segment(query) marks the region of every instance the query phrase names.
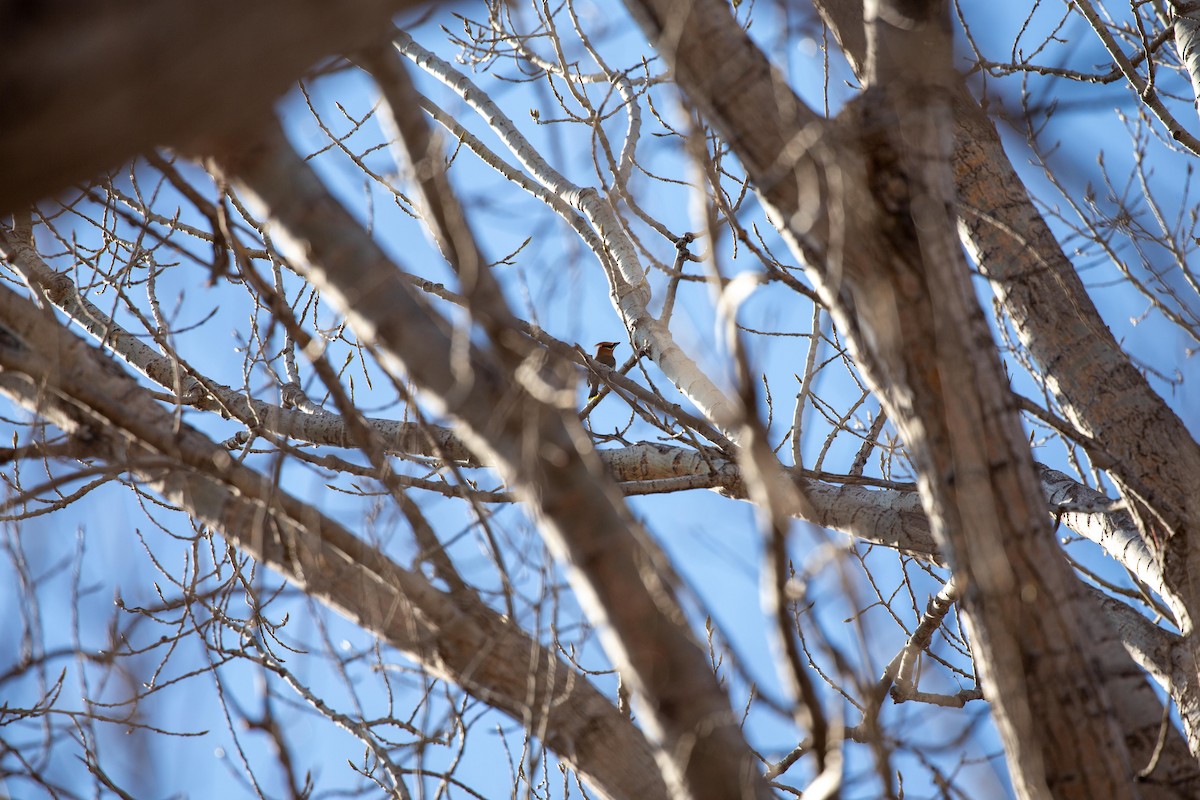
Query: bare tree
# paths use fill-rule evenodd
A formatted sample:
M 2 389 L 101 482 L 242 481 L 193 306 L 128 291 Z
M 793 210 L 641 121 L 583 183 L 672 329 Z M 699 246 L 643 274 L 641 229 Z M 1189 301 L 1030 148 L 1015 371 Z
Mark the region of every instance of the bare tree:
M 254 796 L 366 795 L 684 797 L 986 796 L 1191 798 L 1200 794 L 1200 649 L 1190 621 L 1199 615 L 1200 455 L 1187 358 L 1198 344 L 1197 218 L 1191 198 L 1200 8 L 1182 1 L 1001 12 L 926 0 L 790 3 L 626 0 L 640 33 L 602 3 L 438 5 L 392 23 L 402 1 L 331 14 L 321 3 L 155 7 L 126 2 L 78 15 L 5 6 L 0 23 L 17 34 L 0 67 L 11 113 L 0 119 L 0 264 L 0 391 L 9 399 L 4 552 L 15 613 L 1 623 L 0 789 L 12 794 L 147 796 L 196 790 L 200 774 L 163 765 L 216 751 L 231 784 Z M 1112 275 L 1148 338 L 1096 307 Z M 1123 125 L 1128 139 L 1076 136 L 1068 114 Z M 615 367 L 588 355 L 621 329 Z

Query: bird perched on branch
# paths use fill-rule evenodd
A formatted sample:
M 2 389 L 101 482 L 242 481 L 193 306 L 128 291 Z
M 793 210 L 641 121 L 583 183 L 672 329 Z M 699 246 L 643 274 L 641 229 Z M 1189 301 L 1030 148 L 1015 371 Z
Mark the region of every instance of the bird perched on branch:
M 620 342 L 597 342 L 594 359 L 599 363 L 611 368 L 615 367 L 614 349 Z M 589 389 L 588 401 L 595 399 L 599 393 L 600 380 L 599 376 L 595 374 L 591 374 L 588 381 Z

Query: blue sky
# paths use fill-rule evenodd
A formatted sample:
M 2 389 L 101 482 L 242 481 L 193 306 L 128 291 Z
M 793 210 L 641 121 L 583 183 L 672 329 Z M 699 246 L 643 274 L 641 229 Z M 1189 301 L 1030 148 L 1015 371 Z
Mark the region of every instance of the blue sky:
M 115 592 L 130 606 L 157 602 L 148 573 L 172 594 L 155 561 L 167 572 L 211 560 L 211 554 L 161 534 L 124 492 L 108 487 L 88 496 L 70 511 L 23 522 L 20 543 L 36 582 L 47 648 L 71 645 L 73 590 L 82 593 L 83 650 L 104 646 Z M 547 208 L 511 187 L 464 150 L 451 173 L 471 211 L 471 224 L 488 255 L 499 258 L 532 241 L 498 272 L 518 314 L 535 308 L 539 324 L 564 341 L 582 343 L 625 338 L 595 259 Z M 699 631 L 710 614 L 736 654 L 741 670 L 775 697 L 782 694 L 760 600 L 761 536 L 750 505 L 694 491 L 629 501 L 680 570 L 688 587 L 686 605 Z M 262 672 L 244 663 L 221 666 L 221 683 L 193 678 L 185 690 L 154 694 L 139 713 L 181 731 L 210 731 L 205 736 L 176 740 L 168 757 L 135 759 L 146 738 L 115 725 L 99 729 L 114 779 L 140 796 L 251 795 L 217 695 L 250 709 L 262 707 Z M 385 707 L 381 674 L 403 700 L 428 690 L 428 683 L 394 652 L 373 653 L 371 637 L 287 589 L 268 607 L 274 617 L 290 616 L 285 635 L 292 646 L 326 656 L 283 655 L 286 665 L 338 709 Z M 792 543 L 796 567 L 815 571 L 809 595 L 820 600 L 808 623 L 849 654 L 869 645 L 859 678 L 876 676 L 903 641 L 880 605 L 850 624 L 855 609 L 835 599 L 848 590 L 868 599 L 873 590 L 862 563 L 886 596 L 901 582 L 900 565 L 889 552 L 846 552 L 844 538 L 797 523 Z M 160 298 L 188 297 L 176 321 L 183 327 L 216 315 L 178 342 L 197 367 L 237 386 L 241 367 L 230 354 L 245 332 L 245 296 L 223 285 L 209 288 L 207 270 L 185 262 L 161 279 Z M 1196 364 L 1182 355 L 1191 346 L 1153 314 L 1134 325 L 1146 306 L 1102 262 L 1086 272 L 1104 317 L 1136 356 L 1168 375 L 1179 369 L 1185 378 L 1178 389 L 1158 388 L 1197 431 Z M 453 277 L 419 226 L 345 157 L 331 150 L 312 161 L 324 179 L 405 269 L 453 287 Z M 962 757 L 973 797 L 1002 797 L 1009 790 L 983 705 L 959 711 L 886 706 L 883 719 L 920 727 L 929 758 L 946 767 Z M 1048 124 L 1064 145 L 1049 158 L 1076 182 L 1098 183 L 1096 150 L 1116 175 L 1130 170 L 1128 135 L 1113 106 L 1132 112 L 1128 92 L 1109 86 L 1091 112 L 1061 112 Z M 490 74 L 473 74 L 557 167 L 582 185 L 595 185 L 590 142 L 557 138 L 563 126 L 533 123 L 528 110 L 537 108 L 543 122 L 556 116 L 553 100 L 539 84 L 499 82 L 496 74 L 519 77 L 503 65 Z M 288 467 L 283 485 L 365 536 L 378 537 L 403 564 L 414 552 L 395 511 L 327 488 L 328 476 L 312 469 Z M 345 762 L 362 763 L 362 746 L 350 736 L 302 711 L 303 701 L 277 684 L 273 704 L 297 750 L 327 754 L 314 778 L 321 789 L 353 781 Z M 489 797 L 507 793 L 511 756 L 505 745 L 520 753 L 520 728 L 471 703 L 464 715 L 495 733 L 472 733 L 471 751 L 459 776 Z M 790 336 L 755 346 L 755 367 L 767 375 L 776 406 L 772 434 L 783 438 L 808 342 Z M 519 510 L 500 510 L 492 520 L 523 591 L 538 592 L 546 579 L 561 583 L 561 574 L 545 571 L 535 532 Z M 719 375 L 725 368 L 708 291 L 698 288 L 682 293 L 673 329 L 680 342 Z M 354 119 L 364 116 L 377 99 L 366 77 L 352 69 L 310 84 L 312 106 L 343 131 L 352 127 L 335 103 Z M 743 322 L 774 331 L 806 333 L 812 312 L 792 294 L 766 286 L 745 305 Z M 758 9 L 756 27 L 773 51 L 787 56 L 794 84 L 808 102 L 822 102 L 821 54 L 813 39 L 781 51 L 765 7 Z M 647 208 L 678 233 L 692 228 L 687 189 L 635 178 Z M 790 721 L 771 711 L 755 710 L 747 727 L 754 746 L 776 759 L 796 743 Z M 293 90 L 278 106 L 297 148 L 307 153 L 327 146 L 301 95 Z M 197 648 L 186 642 L 165 661 L 161 645 L 140 659 L 149 672 L 161 662 L 160 684 L 204 665 Z M 612 17 L 604 55 L 632 67 L 645 45 L 628 19 Z M 451 547 L 469 575 L 491 588 L 497 585 L 479 536 L 469 531 Z M 1182 205 L 1183 161 L 1152 148 L 1162 165 L 1152 177 L 1168 209 Z M 428 497 L 425 511 L 443 532 L 468 531 L 473 519 L 458 502 Z M 666 145 L 647 135 L 639 150 L 654 172 L 687 179 L 685 164 Z M 579 617 L 565 590 L 557 610 L 586 667 L 603 664 L 593 639 L 565 625 Z M 830 367 L 819 380 L 817 391 L 842 410 L 856 399 L 848 373 Z M 1060 206 L 1014 134 L 1007 134 L 1018 168 L 1034 192 Z M 84 769 L 64 747 L 46 767 L 46 773 L 76 787 L 86 784 Z M 400 413 L 388 391 L 358 383 L 356 398 L 376 416 Z M 591 419 L 598 432 L 625 425 L 630 412 L 619 400 L 609 397 Z M 806 415 L 805 462 L 817 458 L 829 426 L 812 410 Z M 1012 26 L 993 8 L 973 10 L 1002 53 L 1002 37 Z M 912 621 L 937 583 L 910 566 Z M 413 32 L 421 43 L 452 59 L 455 49 L 439 40 L 438 17 Z M 846 69 L 835 60 L 829 92 L 833 108 L 853 94 Z M 191 413 L 185 417 L 220 441 L 238 430 L 235 424 Z M 271 757 L 267 738 L 237 730 L 247 761 Z M 433 80 L 418 78 L 420 87 L 451 113 L 461 114 L 461 103 Z M 843 435 L 827 458 L 831 470 L 842 471 L 857 445 Z M 78 696 L 80 679 L 97 677 L 62 660 L 67 675 L 64 698 Z M 930 669 L 923 689 L 956 691 L 952 673 Z M 756 267 L 753 259 L 724 247 L 721 264 L 731 272 Z M 371 120 L 347 144 L 361 153 L 380 138 Z M 390 174 L 396 166 L 387 150 L 374 150 L 364 158 L 371 169 Z M 188 533 L 182 516 L 146 506 L 165 529 Z M 4 563 L 5 604 L 21 603 L 22 586 Z M 666 91 L 655 94 L 661 113 L 677 123 L 683 116 Z M 0 618 L 0 642 L 20 642 L 13 614 Z M 268 768 L 258 774 L 268 796 L 281 792 L 280 776 Z M 655 256 L 670 261 L 670 244 L 643 232 Z M 431 747 L 426 764 L 450 761 L 454 748 Z M 744 701 L 745 681 L 727 668 L 736 703 Z M 13 702 L 29 702 L 43 687 L 21 684 Z M 670 398 L 674 393 L 661 373 L 646 363 L 648 375 Z M 856 723 L 856 714 L 828 691 L 827 704 Z M 447 699 L 436 699 L 425 712 L 435 720 L 448 713 Z M 357 654 L 347 671 L 339 671 L 329 654 Z M 1062 452 L 1048 446 L 1035 455 L 1061 467 Z M 857 748 L 848 768 L 866 771 L 865 750 Z M 1034 387 L 1014 369 L 1016 388 L 1032 395 Z M 605 127 L 616 138 L 625 122 L 619 113 Z M 7 786 L 15 797 L 34 796 L 32 786 Z M 763 223 L 752 199 L 747 201 L 746 219 Z M 149 646 L 160 630 L 132 631 Z M 629 439 L 654 435 L 635 421 Z M 913 797 L 930 791 L 930 785 L 905 785 Z M 251 463 L 270 470 L 272 458 L 255 455 Z M 266 376 L 252 372 L 248 385 L 263 388 Z M 265 589 L 279 584 L 273 575 L 259 575 Z M 786 252 L 778 240 L 765 236 L 779 257 Z M 37 733 L 5 734 L 10 744 Z M 18 546 L 12 529 L 5 531 L 7 547 Z M 110 678 L 113 697 L 127 688 Z M 476 119 L 471 130 L 489 135 Z M 861 417 L 879 407 L 870 400 Z M 1118 574 L 1097 557 L 1097 567 Z M 896 761 L 911 768 L 912 755 Z

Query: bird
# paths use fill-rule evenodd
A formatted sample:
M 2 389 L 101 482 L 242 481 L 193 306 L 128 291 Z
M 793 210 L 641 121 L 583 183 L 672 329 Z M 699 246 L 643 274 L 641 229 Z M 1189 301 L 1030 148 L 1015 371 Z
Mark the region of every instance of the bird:
M 602 341 L 597 343 L 594 358 L 597 362 L 611 369 L 616 365 L 613 349 L 620 343 L 613 341 Z M 594 399 L 599 395 L 600 377 L 594 373 L 589 376 L 588 382 L 589 390 L 588 402 Z

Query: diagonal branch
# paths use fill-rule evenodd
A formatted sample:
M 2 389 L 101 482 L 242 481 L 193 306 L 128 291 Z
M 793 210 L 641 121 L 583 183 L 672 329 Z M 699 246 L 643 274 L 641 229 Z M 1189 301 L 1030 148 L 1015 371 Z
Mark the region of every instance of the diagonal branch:
M 450 681 L 541 734 L 547 745 L 579 770 L 607 797 L 666 797 L 652 751 L 640 732 L 578 672 L 469 593 L 439 591 L 420 573 L 406 570 L 329 518 L 240 463 L 198 431 L 177 421 L 114 363 L 61 328 L 54 318 L 6 289 L 0 288 L 0 391 L 88 445 L 96 455 L 117 466 L 127 468 L 169 502 L 191 514 L 297 586 L 416 660 L 432 673 Z
M 281 130 L 273 124 L 255 136 L 228 140 L 218 159 L 223 171 L 250 193 L 272 219 L 274 236 L 322 293 L 343 312 L 361 339 L 377 345 L 387 369 L 411 377 L 430 401 L 461 423 L 461 435 L 474 452 L 497 468 L 521 500 L 529 504 L 552 551 L 567 562 L 569 576 L 587 614 L 599 625 L 609 657 L 635 688 L 671 791 L 696 797 L 768 796 L 766 786 L 724 694 L 673 593 L 677 582 L 663 554 L 630 515 L 603 470 L 574 411 L 574 394 L 552 368 L 532 357 L 513 366 L 508 356 L 468 343 L 462 349 L 471 370 L 452 369 L 455 345 L 443 321 L 424 305 L 398 269 L 288 145 Z

